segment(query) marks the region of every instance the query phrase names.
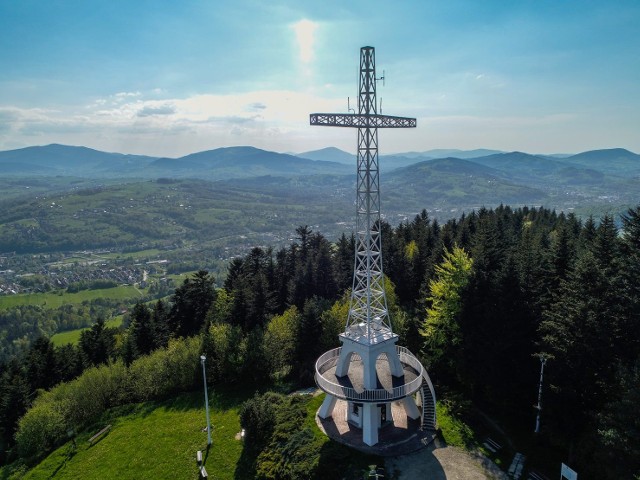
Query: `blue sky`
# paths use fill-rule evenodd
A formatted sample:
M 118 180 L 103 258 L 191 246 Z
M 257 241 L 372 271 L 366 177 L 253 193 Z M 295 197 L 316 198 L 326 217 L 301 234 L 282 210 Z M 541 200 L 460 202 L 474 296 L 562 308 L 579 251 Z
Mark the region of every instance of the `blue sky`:
M 225 146 L 250 145 L 276 151 L 299 152 L 333 145 L 348 151 L 355 150 L 355 131 L 308 126 L 309 112 L 347 111 L 347 97 L 356 97 L 359 47 L 375 46 L 378 71 L 386 71 L 386 85 L 377 90 L 386 114 L 418 117 L 417 130 L 380 131 L 381 153 L 428 150 L 434 148 L 489 148 L 544 153 L 577 152 L 601 148 L 622 147 L 640 153 L 640 1 L 538 0 L 309 1 L 243 0 L 226 1 L 0 0 L 0 150 L 53 143 L 87 146 L 108 151 L 173 156 Z

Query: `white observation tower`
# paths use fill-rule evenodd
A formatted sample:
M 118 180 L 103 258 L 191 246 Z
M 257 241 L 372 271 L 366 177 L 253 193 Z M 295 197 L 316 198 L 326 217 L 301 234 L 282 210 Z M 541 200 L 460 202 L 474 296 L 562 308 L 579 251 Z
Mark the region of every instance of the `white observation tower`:
M 402 402 L 407 416 L 412 419 L 422 418 L 422 428 L 435 429 L 435 395 L 429 376 L 420 362 L 408 349 L 396 345 L 399 336 L 392 331 L 385 294 L 381 251 L 378 149 L 378 128 L 416 128 L 416 119 L 378 114 L 376 90 L 375 55 L 374 47 L 361 47 L 360 54 L 358 113 L 317 113 L 309 115 L 311 125 L 357 128 L 357 206 L 355 266 L 349 313 L 344 332 L 338 336 L 343 346 L 324 353 L 317 359 L 315 378 L 319 387 L 327 394 L 318 414 L 323 420 L 331 417 L 338 399 L 347 401 L 346 420 L 362 430 L 362 441 L 370 447 L 379 442 L 379 429 L 393 422 L 391 402 Z

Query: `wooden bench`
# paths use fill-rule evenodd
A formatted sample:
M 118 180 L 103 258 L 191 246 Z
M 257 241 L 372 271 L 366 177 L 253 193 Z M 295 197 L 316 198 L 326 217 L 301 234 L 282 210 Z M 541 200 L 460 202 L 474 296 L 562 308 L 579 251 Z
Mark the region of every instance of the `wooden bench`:
M 501 449 L 502 449 L 502 446 L 490 438 L 488 436 L 483 443 L 483 444 L 487 449 L 493 453 L 495 453 Z
M 530 471 L 529 474 L 529 480 L 548 480 L 546 477 L 533 471 Z
M 91 437 L 88 441 L 89 444 L 92 445 L 102 438 L 107 432 L 111 429 L 112 425 L 107 425 L 107 426 Z

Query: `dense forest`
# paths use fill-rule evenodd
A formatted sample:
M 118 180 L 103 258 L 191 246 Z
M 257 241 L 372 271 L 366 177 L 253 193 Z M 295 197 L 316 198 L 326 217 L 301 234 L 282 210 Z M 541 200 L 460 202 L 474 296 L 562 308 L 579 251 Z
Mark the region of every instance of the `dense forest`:
M 532 431 L 541 357 L 546 360 L 543 419 L 539 442 L 548 448 L 561 451 L 583 478 L 618 479 L 640 475 L 640 259 L 640 207 L 628 211 L 617 226 L 614 217 L 580 219 L 550 210 L 501 206 L 495 209 L 481 209 L 441 225 L 424 212 L 397 226 L 381 223 L 386 288 L 394 331 L 401 336 L 400 342 L 422 358 L 435 382 L 440 398 L 449 398 L 519 422 L 523 431 Z M 292 244 L 277 250 L 257 248 L 230 263 L 224 285 L 215 289 L 215 279 L 207 271 L 199 271 L 180 285 L 169 299 L 135 306 L 122 329 L 107 328 L 99 318 L 90 330 L 83 332 L 78 346 L 55 347 L 43 336 L 0 366 L 0 456 L 4 463 L 50 450 L 61 441 L 68 425 L 84 426 L 97 411 L 129 401 L 158 398 L 197 384 L 198 352 L 206 352 L 209 379 L 217 383 L 267 382 L 312 385 L 314 361 L 321 352 L 338 345 L 337 335 L 344 327 L 352 278 L 354 238 L 344 235 L 335 243 L 301 225 Z M 92 388 L 115 389 L 97 397 L 102 404 L 85 408 L 83 415 L 64 408 L 88 381 L 86 375 L 113 379 L 92 383 Z M 185 374 L 170 376 L 162 369 L 172 348 L 172 362 L 185 362 L 176 369 Z M 252 408 L 260 410 L 256 399 L 243 414 L 246 420 Z M 277 465 L 279 456 L 271 450 L 268 461 Z M 302 446 L 305 438 L 294 439 Z

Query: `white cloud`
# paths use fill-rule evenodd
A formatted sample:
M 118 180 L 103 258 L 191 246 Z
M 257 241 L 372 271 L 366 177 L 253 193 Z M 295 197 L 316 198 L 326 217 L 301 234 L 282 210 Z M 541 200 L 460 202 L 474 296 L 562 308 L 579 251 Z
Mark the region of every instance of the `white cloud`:
M 124 99 L 132 97 L 138 97 L 142 94 L 141 93 L 136 91 L 137 92 L 119 92 L 114 95 L 113 96 L 119 99 Z
M 39 144 L 55 143 L 80 144 L 103 150 L 166 156 L 178 156 L 204 149 L 241 144 L 282 151 L 305 150 L 307 138 L 315 139 L 325 145 L 330 141 L 328 137 L 310 134 L 309 113 L 321 111 L 343 111 L 343 101 L 327 99 L 314 94 L 282 90 L 264 90 L 237 94 L 221 95 L 205 94 L 182 98 L 169 98 L 161 100 L 149 100 L 140 95 L 111 95 L 87 105 L 71 107 L 63 111 L 36 109 L 0 108 L 0 149 Z
M 162 103 L 157 105 L 147 104 L 137 112 L 137 116 L 141 117 L 157 115 L 168 115 L 175 114 L 176 110 L 175 106 L 169 103 Z

